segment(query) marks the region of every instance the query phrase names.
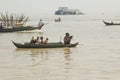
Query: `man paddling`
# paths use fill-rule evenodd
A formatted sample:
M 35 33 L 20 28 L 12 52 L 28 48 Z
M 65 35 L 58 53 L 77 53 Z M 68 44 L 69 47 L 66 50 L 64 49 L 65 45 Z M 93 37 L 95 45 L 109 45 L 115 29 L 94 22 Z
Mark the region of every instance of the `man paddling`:
M 69 33 L 66 33 L 64 39 L 64 44 L 70 44 L 71 40 L 73 37 L 72 35 L 71 37 Z

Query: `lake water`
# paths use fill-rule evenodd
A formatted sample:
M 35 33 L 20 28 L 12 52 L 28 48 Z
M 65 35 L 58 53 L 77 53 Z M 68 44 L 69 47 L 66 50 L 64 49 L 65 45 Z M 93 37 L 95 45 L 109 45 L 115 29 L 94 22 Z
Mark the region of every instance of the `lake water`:
M 4 33 L 0 33 L 0 80 L 119 80 L 120 78 L 120 26 L 105 26 L 102 20 L 106 19 L 111 20 L 111 19 L 117 21 L 118 16 L 102 16 L 104 15 L 94 16 L 87 15 L 79 16 L 55 16 L 51 15 L 53 16 L 43 16 L 39 18 L 42 18 L 44 22 L 49 23 L 43 27 L 40 32 L 36 31 L 26 32 Z M 76 42 L 80 42 L 78 46 L 74 48 L 67 48 L 39 49 L 18 49 L 13 45 L 11 41 L 13 40 L 17 42 L 25 42 L 30 41 L 31 37 L 34 36 L 43 36 L 44 38 L 48 37 L 49 38 L 49 42 L 57 42 L 62 41 L 64 36 L 66 32 L 68 32 L 72 35 L 73 35 L 72 43 Z M 60 17 L 61 17 L 62 21 L 61 23 L 54 22 L 54 19 Z M 36 20 L 31 23 L 36 24 L 39 22 Z

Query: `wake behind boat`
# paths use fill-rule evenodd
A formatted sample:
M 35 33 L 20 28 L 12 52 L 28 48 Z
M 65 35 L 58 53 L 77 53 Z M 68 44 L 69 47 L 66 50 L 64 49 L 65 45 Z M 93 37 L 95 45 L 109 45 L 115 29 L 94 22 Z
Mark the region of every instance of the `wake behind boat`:
M 108 22 L 104 21 L 102 22 L 106 25 L 120 25 L 120 23 L 115 23 L 111 21 L 112 22 Z
M 58 48 L 71 47 L 76 47 L 79 43 L 78 42 L 70 44 L 66 44 L 59 42 L 52 43 L 42 44 L 38 43 L 40 44 L 31 43 L 29 42 L 21 43 L 17 43 L 13 41 L 11 42 L 18 48 Z

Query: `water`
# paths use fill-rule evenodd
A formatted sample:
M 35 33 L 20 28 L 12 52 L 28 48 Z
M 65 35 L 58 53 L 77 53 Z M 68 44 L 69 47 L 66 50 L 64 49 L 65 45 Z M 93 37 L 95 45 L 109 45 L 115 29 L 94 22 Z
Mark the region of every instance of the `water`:
M 42 17 L 45 22 L 50 23 L 46 25 L 45 25 L 40 32 L 25 32 L 5 33 L 0 33 L 0 80 L 119 80 L 120 78 L 120 41 L 120 26 L 105 26 L 102 22 L 102 20 L 107 18 L 104 16 L 90 16 L 84 15 L 86 16 L 49 16 L 48 18 L 45 16 Z M 49 42 L 57 42 L 61 40 L 64 36 L 66 32 L 69 32 L 72 36 L 73 34 L 73 38 L 72 42 L 77 42 L 81 43 L 77 46 L 78 47 L 72 48 L 42 49 L 18 49 L 10 42 L 13 40 L 17 42 L 23 42 L 30 41 L 31 37 L 34 36 L 44 36 L 44 38 L 48 37 L 49 38 Z M 54 18 L 62 17 L 62 22 L 58 23 L 54 22 Z M 112 15 L 111 19 L 115 20 L 116 16 L 113 16 Z M 37 22 L 38 21 L 33 21 L 33 24 Z M 106 17 L 109 18 L 109 16 Z

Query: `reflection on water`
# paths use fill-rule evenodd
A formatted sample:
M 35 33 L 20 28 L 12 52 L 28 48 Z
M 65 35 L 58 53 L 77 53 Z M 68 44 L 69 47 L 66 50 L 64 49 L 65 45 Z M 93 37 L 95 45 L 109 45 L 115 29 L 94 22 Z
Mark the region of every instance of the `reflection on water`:
M 70 55 L 71 53 L 70 48 L 66 48 L 65 47 L 64 52 L 65 64 L 69 64 L 71 59 Z
M 48 59 L 48 57 L 49 49 L 21 49 L 18 48 L 14 50 L 21 53 L 22 52 L 23 52 L 28 55 L 29 55 L 29 56 L 31 59 L 32 64 L 30 65 L 35 66 L 40 65 L 40 63 Z M 37 61 L 38 60 L 40 61 Z
M 63 61 L 61 57 L 60 59 L 57 59 L 63 62 L 62 63 L 63 65 L 62 66 L 60 65 L 63 69 L 65 75 L 68 76 L 70 67 L 71 55 L 72 51 L 71 53 L 70 48 L 64 48 L 60 49 L 56 48 L 58 49 L 15 49 L 15 53 L 16 51 L 21 53 L 21 52 L 25 53 L 23 55 L 27 54 L 28 55 L 29 55 L 31 66 L 32 67 L 45 66 L 45 69 L 48 65 L 46 66 L 44 65 L 49 64 L 51 63 L 52 65 L 55 61 L 56 64 L 56 62 L 60 62 L 58 61 L 51 60 L 51 54 L 54 58 L 60 58 L 58 57 L 53 56 L 56 55 L 60 56 L 59 55 L 64 58 L 63 59 Z M 58 65 L 54 64 L 54 65 L 53 69 L 56 65 L 56 67 L 60 67 Z M 43 71 L 42 73 L 43 75 L 44 69 L 41 70 Z M 55 50 L 57 51 L 59 52 L 55 52 Z M 56 60 L 58 60 L 56 59 L 54 59 Z M 17 56 L 17 53 L 16 54 Z M 48 71 L 49 73 L 49 70 Z
M 69 74 L 71 68 L 70 63 L 71 59 L 71 55 L 72 51 L 71 53 L 70 48 L 65 48 L 64 50 L 64 54 L 65 64 L 65 68 L 64 66 L 65 72 L 64 70 L 65 74 L 65 79 L 68 80 L 70 75 Z
M 65 62 L 64 60 L 65 65 L 69 65 L 71 58 L 70 54 L 71 54 L 70 48 L 54 49 L 21 49 L 17 48 L 16 50 L 15 48 L 15 54 L 16 52 L 16 51 L 21 53 L 22 51 L 25 55 L 26 54 L 30 55 L 32 63 L 32 66 L 36 66 L 40 64 L 42 62 L 46 60 L 49 60 L 49 55 L 53 53 L 54 55 L 54 52 L 52 51 L 57 50 L 58 52 L 62 52 L 59 54 L 63 54 L 64 58 Z M 40 61 L 37 63 L 36 64 L 36 59 L 37 61 L 39 57 Z M 57 52 L 56 54 L 58 54 Z M 17 54 L 16 53 L 16 55 L 17 55 Z
M 67 80 L 69 78 L 70 74 L 71 64 L 70 65 L 72 58 L 71 60 L 71 55 L 72 53 L 70 48 L 59 48 L 55 49 L 15 49 L 14 53 L 16 54 L 14 55 L 20 55 L 15 57 L 19 58 L 21 53 L 21 57 L 24 56 L 28 56 L 28 58 L 26 58 L 30 60 L 27 60 L 24 59 L 26 63 L 26 61 L 28 62 L 25 64 L 28 64 L 23 66 L 25 67 L 29 67 L 27 68 L 30 69 L 30 73 L 32 73 L 32 77 L 33 75 L 35 79 L 37 79 L 44 80 L 53 78 L 54 79 L 53 80 L 59 79 L 61 75 L 62 76 L 64 76 L 63 78 L 65 79 L 63 80 Z M 57 77 L 55 78 L 52 77 L 55 76 Z M 62 79 L 62 77 L 61 78 Z

